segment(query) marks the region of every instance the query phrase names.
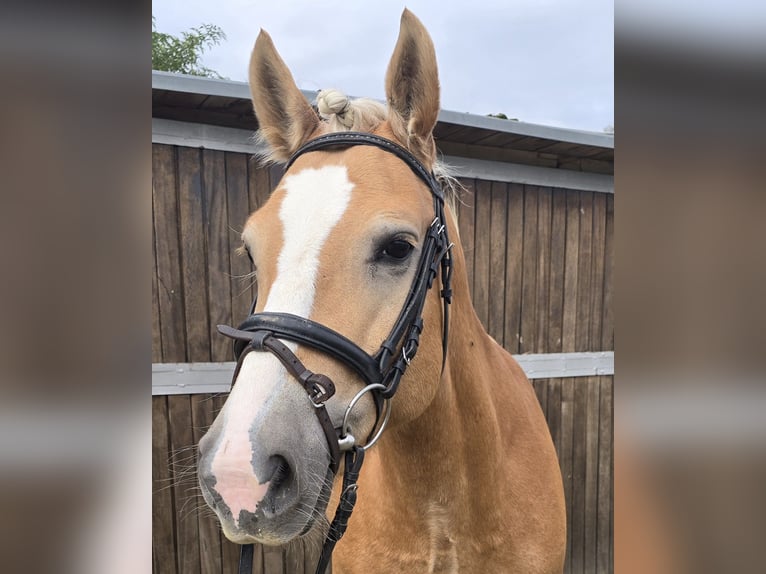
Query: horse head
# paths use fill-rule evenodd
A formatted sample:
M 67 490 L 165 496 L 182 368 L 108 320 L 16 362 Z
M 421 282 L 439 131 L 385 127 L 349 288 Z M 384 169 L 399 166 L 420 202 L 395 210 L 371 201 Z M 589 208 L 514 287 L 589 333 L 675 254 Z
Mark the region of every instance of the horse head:
M 228 401 L 199 445 L 199 478 L 204 498 L 215 511 L 229 540 L 241 543 L 283 544 L 325 522 L 324 515 L 334 482 L 332 428 L 362 444 L 382 426 L 382 401 L 390 428 L 416 418 L 426 409 L 437 391 L 444 362 L 443 275 L 430 273 L 421 302 L 396 337 L 390 336 L 413 299 L 420 275 L 447 256 L 443 200 L 432 179 L 437 155 L 432 134 L 439 110 L 439 83 L 433 43 L 420 21 L 405 9 L 400 34 L 385 78 L 387 106 L 368 100 L 352 101 L 336 91 L 320 92 L 316 110 L 305 99 L 266 32 L 260 32 L 251 55 L 249 76 L 253 104 L 269 161 L 290 162 L 284 176 L 265 205 L 249 217 L 242 234 L 243 247 L 257 271 L 257 300 L 251 325 L 227 333 L 243 339 L 248 351 L 260 332 L 257 349 L 272 352 L 247 352 L 241 355 Z M 304 146 L 344 131 L 371 135 L 372 145 L 327 144 L 310 150 Z M 318 331 L 327 334 L 328 345 L 347 346 L 346 355 L 359 356 L 362 367 L 303 339 Z M 408 371 L 394 398 L 388 378 L 397 376 L 396 365 Z M 366 356 L 380 363 L 380 381 L 366 371 Z M 311 385 L 320 388 L 321 404 L 316 404 Z M 297 337 L 288 335 L 292 327 L 304 329 Z M 315 415 L 320 407 L 330 422 Z M 372 384 L 374 393 L 358 394 Z M 269 332 L 267 320 L 276 322 Z

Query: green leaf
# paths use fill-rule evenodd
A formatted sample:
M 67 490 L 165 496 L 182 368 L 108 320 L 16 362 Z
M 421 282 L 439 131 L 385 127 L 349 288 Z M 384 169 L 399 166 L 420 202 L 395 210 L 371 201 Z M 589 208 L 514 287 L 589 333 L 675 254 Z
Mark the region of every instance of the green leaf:
M 223 77 L 215 71 L 202 65 L 201 57 L 204 52 L 226 40 L 226 35 L 221 28 L 212 24 L 204 24 L 181 33 L 180 37 L 156 31 L 156 19 L 152 15 L 152 69 L 206 77 L 221 78 Z

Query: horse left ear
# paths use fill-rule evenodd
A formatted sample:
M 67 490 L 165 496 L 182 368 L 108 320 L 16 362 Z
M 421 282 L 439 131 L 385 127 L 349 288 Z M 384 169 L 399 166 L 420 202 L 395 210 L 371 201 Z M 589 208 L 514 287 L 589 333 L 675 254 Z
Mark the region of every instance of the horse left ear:
M 260 134 L 270 147 L 270 159 L 285 162 L 311 136 L 318 126 L 319 120 L 316 114 L 297 86 L 289 70 L 277 51 L 270 36 L 262 29 L 257 38 L 251 57 L 249 69 L 249 80 L 254 110 L 259 123 Z
M 389 122 L 395 134 L 426 166 L 430 167 L 435 159 L 436 153 L 432 132 L 437 120 L 440 107 L 439 96 L 440 91 L 436 58 L 433 43 L 425 27 L 413 13 L 406 8 L 402 14 L 399 37 L 386 74 L 386 94 L 389 106 Z

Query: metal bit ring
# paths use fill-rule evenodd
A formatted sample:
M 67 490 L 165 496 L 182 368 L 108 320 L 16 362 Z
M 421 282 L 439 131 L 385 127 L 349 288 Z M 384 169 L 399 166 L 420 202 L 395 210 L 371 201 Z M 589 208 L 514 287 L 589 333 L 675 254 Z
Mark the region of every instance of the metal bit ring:
M 375 383 L 366 386 L 359 391 L 352 399 L 346 408 L 343 418 L 341 429 L 340 441 L 350 435 L 350 429 L 348 425 L 349 416 L 353 408 L 364 395 L 374 390 L 386 390 L 385 384 Z M 383 421 L 370 442 L 362 447 L 365 451 L 375 444 L 380 437 L 388 422 L 391 412 L 391 408 L 390 399 L 384 399 L 384 405 L 385 413 L 383 417 Z

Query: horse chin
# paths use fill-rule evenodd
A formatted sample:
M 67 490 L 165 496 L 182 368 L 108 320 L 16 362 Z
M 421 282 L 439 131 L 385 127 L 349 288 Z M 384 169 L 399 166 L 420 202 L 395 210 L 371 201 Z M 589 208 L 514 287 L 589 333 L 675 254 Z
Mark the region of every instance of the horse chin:
M 284 545 L 293 540 L 307 535 L 318 528 L 326 530 L 327 522 L 325 513 L 332 488 L 333 475 L 329 470 L 318 493 L 305 492 L 300 495 L 296 494 L 293 500 L 285 500 L 291 496 L 281 489 L 278 494 L 269 490 L 254 512 L 242 510 L 235 521 L 229 513 L 223 517 L 217 512 L 224 534 L 229 541 L 239 544 L 249 544 L 253 543 L 274 546 Z

